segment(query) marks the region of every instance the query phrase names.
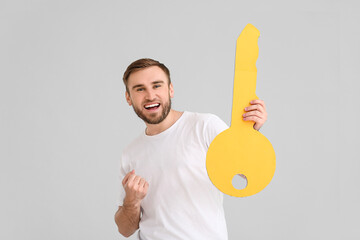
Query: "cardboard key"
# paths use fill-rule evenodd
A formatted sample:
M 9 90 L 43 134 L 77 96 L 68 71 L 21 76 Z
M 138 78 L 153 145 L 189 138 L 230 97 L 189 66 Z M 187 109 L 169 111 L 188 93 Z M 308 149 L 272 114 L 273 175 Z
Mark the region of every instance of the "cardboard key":
M 217 135 L 210 145 L 206 157 L 206 166 L 209 177 L 213 184 L 221 191 L 226 194 L 237 197 L 246 197 L 257 193 L 264 189 L 270 182 L 275 172 L 276 163 L 274 150 L 271 144 L 267 138 L 253 128 L 254 122 L 242 120 L 242 115 L 244 113 L 244 108 L 248 106 L 250 101 L 258 98 L 255 93 L 256 87 L 256 77 L 257 73 L 256 62 L 259 51 L 257 42 L 261 32 L 249 23 L 243 30 L 237 40 L 236 51 L 235 70 L 233 96 L 233 102 L 230 128 Z M 233 177 L 239 174 L 245 175 L 247 182 L 247 186 L 243 189 L 237 189 L 232 184 Z

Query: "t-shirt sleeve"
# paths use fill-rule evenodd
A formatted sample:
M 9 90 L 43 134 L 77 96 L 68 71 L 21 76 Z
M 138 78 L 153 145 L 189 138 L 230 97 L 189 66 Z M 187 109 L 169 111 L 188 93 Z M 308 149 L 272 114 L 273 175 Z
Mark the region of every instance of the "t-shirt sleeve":
M 212 114 L 211 114 L 205 125 L 205 131 L 204 135 L 207 148 L 211 145 L 210 144 L 217 135 L 223 131 L 229 128 L 227 124 L 217 116 Z
M 118 193 L 117 202 L 118 206 L 122 206 L 123 205 L 123 201 L 125 196 L 125 191 L 123 187 L 122 182 L 123 179 L 127 173 L 125 167 L 125 160 L 123 154 L 119 162 L 118 179 Z

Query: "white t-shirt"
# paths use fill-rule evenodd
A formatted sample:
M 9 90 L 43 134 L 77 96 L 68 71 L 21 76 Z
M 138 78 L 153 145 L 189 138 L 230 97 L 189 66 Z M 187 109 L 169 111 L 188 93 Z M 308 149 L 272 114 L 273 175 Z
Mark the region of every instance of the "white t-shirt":
M 149 136 L 143 133 L 124 149 L 120 163 L 120 193 L 118 204 L 122 206 L 125 193 L 121 181 L 127 173 L 134 169 L 136 174 L 144 178 L 149 184 L 147 195 L 141 202 L 141 209 L 142 215 L 139 225 L 138 238 L 142 240 L 184 239 L 199 240 L 224 240 L 228 239 L 223 206 L 223 194 L 211 183 L 206 170 L 206 153 L 211 142 L 217 135 L 228 127 L 217 115 L 209 114 L 194 113 L 185 111 L 179 119 L 170 127 L 157 135 Z

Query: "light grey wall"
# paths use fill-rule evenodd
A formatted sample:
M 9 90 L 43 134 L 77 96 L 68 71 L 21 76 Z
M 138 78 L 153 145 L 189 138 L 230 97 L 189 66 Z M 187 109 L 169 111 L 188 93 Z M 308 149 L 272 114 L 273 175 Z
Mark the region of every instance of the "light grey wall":
M 358 1 L 92 1 L 2 1 L 0 7 L 0 65 L 0 113 L 0 159 L 1 198 L 0 213 L 0 239 L 51 239 L 55 240 L 88 239 L 124 239 L 118 234 L 113 218 L 115 211 L 118 186 L 117 169 L 121 149 L 145 127 L 126 104 L 121 77 L 128 64 L 141 57 L 150 57 L 165 63 L 170 69 L 175 90 L 174 109 L 215 113 L 229 124 L 230 120 L 236 39 L 246 24 L 251 23 L 260 29 L 257 95 L 267 103 L 269 116 L 268 121 L 261 131 L 273 143 L 277 156 L 277 169 L 273 180 L 265 190 L 254 196 L 246 198 L 225 197 L 224 203 L 230 239 L 359 239 L 360 193 L 358 123 L 360 114 L 359 99 L 360 28 L 358 28 L 360 7 Z

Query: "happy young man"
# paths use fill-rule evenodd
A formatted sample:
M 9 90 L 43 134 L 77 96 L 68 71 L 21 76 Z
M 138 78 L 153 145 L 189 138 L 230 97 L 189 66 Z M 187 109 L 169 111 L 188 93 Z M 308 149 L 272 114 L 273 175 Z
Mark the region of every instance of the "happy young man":
M 165 65 L 149 58 L 138 60 L 130 64 L 124 74 L 123 79 L 126 89 L 125 93 L 128 104 L 133 107 L 134 111 L 146 123 L 146 129 L 129 145 L 123 151 L 120 164 L 120 178 L 122 182 L 120 189 L 119 208 L 115 215 L 115 221 L 121 234 L 126 237 L 130 236 L 138 229 L 138 239 L 147 240 L 161 239 L 224 240 L 228 238 L 223 207 L 223 194 L 211 183 L 206 170 L 206 153 L 211 142 L 217 135 L 228 127 L 221 119 L 212 114 L 195 113 L 186 111 L 182 112 L 171 109 L 171 100 L 174 94 L 169 71 Z M 259 130 L 266 120 L 267 116 L 264 102 L 260 100 L 253 100 L 245 110 L 246 112 L 242 118 L 246 121 L 254 121 L 254 129 Z

